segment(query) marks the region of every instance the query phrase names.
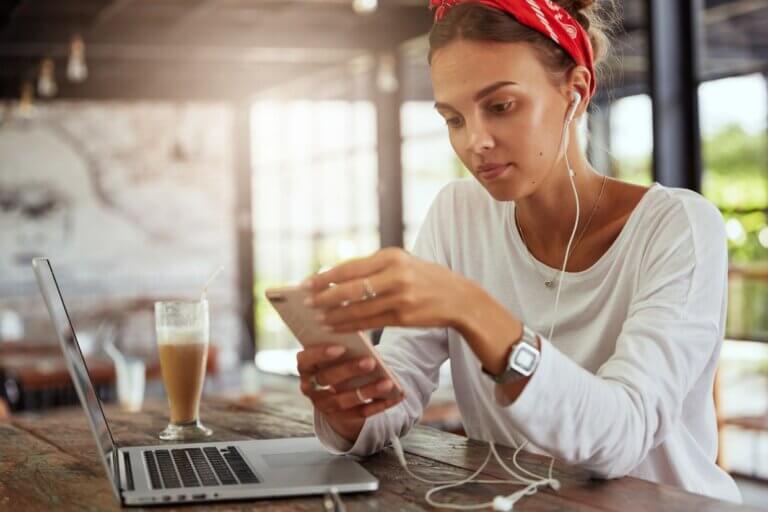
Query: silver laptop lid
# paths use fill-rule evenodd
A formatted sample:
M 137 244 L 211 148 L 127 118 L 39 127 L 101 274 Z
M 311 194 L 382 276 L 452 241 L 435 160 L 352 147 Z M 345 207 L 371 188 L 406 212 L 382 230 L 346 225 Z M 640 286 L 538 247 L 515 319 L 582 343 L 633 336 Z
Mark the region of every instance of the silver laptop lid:
M 46 304 L 63 351 L 65 361 L 81 403 L 86 413 L 90 427 L 99 450 L 101 459 L 116 496 L 121 501 L 120 495 L 115 474 L 116 446 L 101 405 L 93 385 L 73 327 L 50 263 L 47 258 L 35 258 L 32 263 L 40 289 Z

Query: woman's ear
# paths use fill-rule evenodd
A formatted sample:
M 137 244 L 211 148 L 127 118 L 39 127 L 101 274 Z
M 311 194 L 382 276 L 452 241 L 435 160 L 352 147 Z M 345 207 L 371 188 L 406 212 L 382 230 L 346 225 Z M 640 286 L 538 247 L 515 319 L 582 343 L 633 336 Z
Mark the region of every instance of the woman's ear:
M 579 93 L 582 99 L 581 103 L 577 109 L 574 117 L 579 117 L 586 109 L 591 99 L 590 95 L 592 79 L 592 75 L 586 67 L 582 66 L 577 66 L 571 70 L 566 81 L 569 94 L 569 98 L 571 98 L 574 91 Z

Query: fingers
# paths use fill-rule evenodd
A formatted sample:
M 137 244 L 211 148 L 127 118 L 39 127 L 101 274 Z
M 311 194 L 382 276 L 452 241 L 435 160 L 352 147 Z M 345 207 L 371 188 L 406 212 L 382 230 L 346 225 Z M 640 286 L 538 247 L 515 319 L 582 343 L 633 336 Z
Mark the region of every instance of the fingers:
M 378 365 L 373 357 L 358 358 L 336 364 L 331 362 L 339 358 L 335 354 L 345 347 L 330 345 L 325 347 L 312 347 L 298 353 L 297 359 L 300 376 L 300 388 L 303 394 L 314 401 L 336 391 L 335 387 L 351 379 L 369 374 Z M 320 389 L 316 386 L 331 387 L 327 389 Z M 330 361 L 332 366 L 325 366 Z
M 347 349 L 342 346 L 329 344 L 329 345 L 309 347 L 297 353 L 297 369 L 301 375 L 315 373 L 319 366 L 323 366 L 339 358 Z
M 328 287 L 331 283 L 341 284 L 354 279 L 360 279 L 379 272 L 394 262 L 405 257 L 407 253 L 401 249 L 397 248 L 387 248 L 379 251 L 368 257 L 355 259 L 337 266 L 325 272 L 320 273 L 305 280 L 302 286 L 315 291 L 323 290 Z M 361 292 L 357 297 L 363 297 Z
M 395 326 L 408 326 L 415 322 L 407 313 L 390 310 L 376 315 L 357 320 L 345 321 L 330 326 L 332 331 L 336 333 L 345 333 L 369 330 Z M 419 323 L 415 325 L 430 326 L 425 323 Z
M 392 400 L 380 400 L 391 392 L 394 387 L 394 383 L 388 379 L 383 379 L 373 383 L 362 387 L 336 394 L 328 394 L 317 399 L 315 404 L 318 409 L 327 414 L 342 411 L 350 411 L 356 408 L 363 407 L 368 407 L 378 402 L 392 402 Z M 395 404 L 400 401 L 398 397 L 390 406 Z M 360 414 L 364 411 L 360 408 Z M 384 409 L 373 409 L 379 411 Z
M 392 310 L 396 310 L 401 304 L 402 300 L 400 296 L 396 294 L 389 294 L 391 295 L 378 296 L 374 299 L 356 302 L 343 307 L 329 309 L 321 312 L 317 318 L 322 324 L 332 327 L 338 324 L 343 324 L 371 318 Z
M 320 390 L 322 389 L 316 389 L 314 385 L 311 381 L 311 377 L 307 376 L 302 376 L 300 380 L 300 391 L 313 402 L 324 395 L 334 392 L 332 389 Z
M 319 384 L 324 385 L 337 386 L 350 379 L 368 374 L 376 368 L 376 361 L 371 357 L 362 357 L 364 358 L 354 359 L 343 363 L 318 370 L 315 375 L 315 379 Z
M 344 282 L 328 288 L 317 291 L 308 299 L 307 304 L 317 308 L 328 308 L 350 303 L 361 302 L 365 300 L 366 290 L 364 283 L 366 279 L 372 290 L 378 295 L 385 295 L 393 289 L 395 284 L 386 271 L 373 274 L 367 274 L 361 277 Z
M 379 413 L 396 405 L 403 400 L 404 396 L 400 395 L 399 397 L 385 400 L 378 400 L 366 405 L 359 406 L 359 414 L 363 417 L 369 417 Z

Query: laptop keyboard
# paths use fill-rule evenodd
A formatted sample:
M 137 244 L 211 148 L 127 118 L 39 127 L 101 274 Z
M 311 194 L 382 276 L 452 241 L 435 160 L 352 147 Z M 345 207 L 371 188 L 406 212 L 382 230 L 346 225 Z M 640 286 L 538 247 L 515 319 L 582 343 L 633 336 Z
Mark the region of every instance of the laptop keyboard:
M 248 484 L 259 483 L 260 481 L 253 472 L 235 447 L 231 446 L 221 449 L 215 447 L 172 449 L 160 449 L 143 452 L 152 488 L 157 489 L 191 488 L 205 486 Z

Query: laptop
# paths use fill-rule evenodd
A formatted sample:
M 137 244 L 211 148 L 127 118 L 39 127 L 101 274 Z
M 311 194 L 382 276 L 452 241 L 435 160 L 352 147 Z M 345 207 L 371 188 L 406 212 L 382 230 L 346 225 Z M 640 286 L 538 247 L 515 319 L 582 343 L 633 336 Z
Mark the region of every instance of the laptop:
M 143 446 L 117 446 L 92 382 L 70 318 L 49 260 L 45 258 L 35 258 L 32 266 L 59 339 L 78 397 L 84 409 L 102 462 L 117 500 L 124 506 L 139 506 L 325 494 L 333 490 L 342 493 L 378 490 L 378 480 L 355 461 L 347 457 L 329 455 L 315 437 L 176 444 L 162 444 Z

